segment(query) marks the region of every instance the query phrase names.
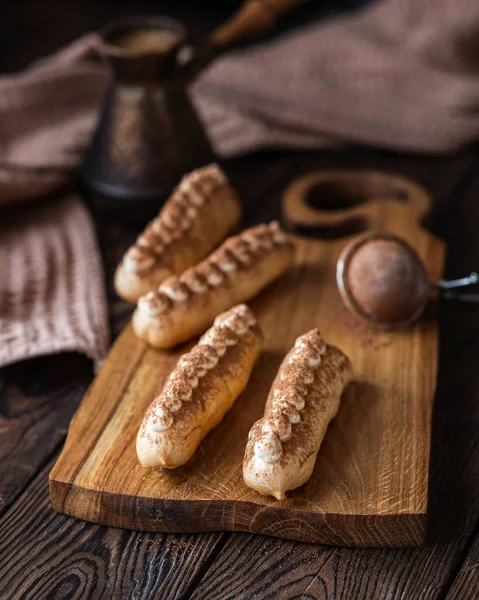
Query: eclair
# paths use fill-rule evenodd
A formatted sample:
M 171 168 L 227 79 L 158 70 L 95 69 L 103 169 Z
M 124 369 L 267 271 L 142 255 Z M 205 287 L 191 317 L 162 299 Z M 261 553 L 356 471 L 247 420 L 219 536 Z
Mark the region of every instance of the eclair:
M 352 377 L 352 369 L 350 361 L 342 351 L 325 343 L 316 328 L 297 338 L 295 345 L 282 362 L 268 396 L 263 418 L 257 421 L 250 430 L 243 462 L 243 477 L 246 485 L 264 495 L 270 495 L 279 500 L 284 499 L 287 491 L 295 489 L 308 481 L 312 474 L 318 453 L 330 422 L 337 415 L 343 390 Z
M 247 301 L 257 295 L 261 290 L 287 270 L 292 265 L 294 258 L 294 246 L 287 236 L 281 229 L 278 223 L 274 222 L 269 225 L 259 225 L 246 230 L 239 235 L 229 238 L 214 253 L 194 267 L 189 268 L 179 277 L 173 277 L 162 283 L 156 292 L 151 292 L 140 298 L 132 321 L 135 334 L 153 346 L 159 348 L 171 348 L 205 331 L 212 323 L 216 315 L 239 303 Z
M 185 175 L 163 207 L 159 214 L 146 228 L 128 250 L 116 270 L 114 281 L 115 289 L 119 296 L 131 302 L 137 302 L 138 298 L 151 290 L 157 289 L 161 282 L 172 276 L 181 274 L 184 270 L 202 260 L 213 248 L 217 246 L 238 222 L 241 216 L 241 207 L 238 195 L 234 189 L 228 182 L 226 176 L 217 164 L 212 164 Z
M 245 305 L 239 305 L 216 318 L 214 324 L 191 350 L 182 356 L 165 384 L 161 393 L 153 402 L 146 413 L 137 436 L 137 453 L 140 463 L 146 467 L 160 467 L 173 469 L 185 464 L 192 456 L 203 438 L 223 419 L 245 387 L 262 347 L 263 337 L 252 311 Z

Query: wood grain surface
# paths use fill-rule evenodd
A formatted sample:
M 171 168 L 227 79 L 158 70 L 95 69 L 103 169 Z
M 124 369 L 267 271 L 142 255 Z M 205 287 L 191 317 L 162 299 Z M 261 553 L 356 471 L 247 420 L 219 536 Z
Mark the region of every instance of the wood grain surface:
M 132 535 L 123 530 L 91 525 L 54 513 L 50 508 L 46 478 L 53 462 L 49 462 L 44 470 L 23 495 L 15 510 L 6 515 L 2 523 L 5 533 L 0 541 L 0 598 L 18 598 L 83 600 L 87 598 L 164 598 L 189 597 L 189 591 L 199 578 L 201 570 L 207 567 L 209 556 L 223 546 L 222 534 L 196 535 L 168 535 L 137 533 Z M 27 565 L 38 565 L 33 569 Z
M 220 426 L 205 439 L 190 462 L 176 471 L 146 470 L 139 465 L 135 448 L 136 434 L 146 408 L 161 389 L 184 347 L 172 352 L 158 352 L 136 338 L 129 326 L 121 335 L 71 423 L 65 448 L 50 476 L 51 503 L 57 511 L 94 522 L 137 530 L 177 532 L 237 530 L 334 545 L 389 546 L 419 545 L 425 541 L 427 513 L 430 424 L 437 364 L 437 321 L 430 314 L 405 331 L 377 332 L 357 323 L 342 306 L 335 282 L 335 265 L 346 238 L 317 240 L 295 236 L 298 257 L 294 269 L 251 303 L 265 334 L 265 348 L 244 394 Z M 310 481 L 283 501 L 266 498 L 245 487 L 242 478 L 242 460 L 247 433 L 254 421 L 261 416 L 267 393 L 282 358 L 300 334 L 317 325 L 327 340 L 343 349 L 352 361 L 356 376 L 345 392 L 339 414 L 329 430 Z M 430 203 L 425 191 L 403 178 L 390 176 L 392 192 L 377 194 L 360 206 L 341 211 L 348 220 L 348 211 L 361 212 L 364 228 L 389 231 L 405 237 L 424 259 L 433 281 L 442 276 L 443 244 L 418 226 Z M 323 197 L 332 211 L 338 198 Z
M 475 541 L 471 548 L 452 585 L 447 595 L 446 600 L 462 600 L 466 598 L 479 598 L 479 537 L 476 537 Z
M 49 459 L 66 435 L 67 425 L 87 388 L 91 378 L 91 363 L 84 357 L 67 353 L 59 357 L 44 357 L 10 366 L 0 373 L 0 516 L 11 505 Z

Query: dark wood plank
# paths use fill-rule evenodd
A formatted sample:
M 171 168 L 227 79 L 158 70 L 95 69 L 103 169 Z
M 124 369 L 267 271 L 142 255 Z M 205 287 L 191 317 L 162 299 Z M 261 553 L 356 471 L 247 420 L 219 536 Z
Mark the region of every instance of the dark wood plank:
M 464 208 L 459 223 L 463 236 L 462 240 L 458 241 L 451 250 L 451 262 L 457 262 L 464 261 L 466 270 L 471 264 L 478 265 L 479 249 L 479 243 L 478 236 L 473 233 L 479 225 L 478 219 L 473 215 L 476 211 L 474 204 L 477 200 L 479 192 L 479 184 L 475 183 L 473 187 L 473 192 L 469 197 L 469 201 Z M 477 524 L 465 559 L 452 583 L 451 588 L 447 596 L 447 600 L 462 600 L 479 597 L 479 537 Z M 464 388 L 474 385 L 476 400 L 479 395 L 479 385 L 474 364 L 477 345 L 477 335 L 474 339 L 475 330 L 471 330 L 469 340 L 470 355 L 468 359 L 467 372 L 462 374 Z M 471 478 L 467 488 L 462 490 L 462 493 L 477 494 L 477 481 Z M 464 312 L 477 323 L 479 308 L 465 307 Z M 469 427 L 466 422 L 468 418 L 467 413 L 462 416 L 463 422 L 461 435 L 465 436 L 470 435 Z M 455 449 L 455 441 L 453 437 L 450 445 L 451 449 Z M 476 450 L 473 455 L 477 464 L 479 460 Z M 454 404 L 458 397 L 454 397 Z M 476 470 L 479 470 L 479 466 L 476 465 Z M 469 218 L 466 218 L 466 211 Z
M 61 356 L 46 357 L 5 368 L 0 373 L 0 515 L 16 499 L 28 483 L 45 463 L 65 437 L 68 424 L 80 401 L 92 377 L 92 365 L 86 358 L 77 355 L 65 354 Z
M 455 578 L 447 595 L 446 600 L 462 600 L 479 598 L 479 536 L 476 535 L 474 542 L 465 560 Z
M 376 600 L 417 599 L 440 599 L 448 586 L 448 574 L 454 565 L 449 549 L 439 546 L 428 549 L 362 549 L 328 548 L 242 534 L 233 534 L 221 553 L 192 595 L 192 600 L 248 600 L 252 598 L 259 600 L 288 600 L 292 598 L 344 600 L 359 599 Z
M 68 517 L 58 515 L 51 510 L 48 495 L 48 473 L 53 462 L 50 462 L 22 496 L 0 521 L 0 599 L 21 600 L 47 598 L 83 599 L 110 598 L 186 598 L 213 554 L 223 545 L 227 534 L 183 535 L 168 535 L 136 533 L 84 523 Z

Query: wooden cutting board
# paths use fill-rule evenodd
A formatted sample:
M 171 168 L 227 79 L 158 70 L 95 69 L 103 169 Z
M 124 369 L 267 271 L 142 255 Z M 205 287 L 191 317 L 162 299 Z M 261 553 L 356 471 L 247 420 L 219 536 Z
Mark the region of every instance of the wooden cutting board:
M 71 422 L 64 450 L 50 474 L 51 502 L 56 511 L 97 523 L 129 529 L 164 532 L 245 531 L 304 541 L 336 545 L 387 546 L 421 545 L 425 541 L 427 509 L 431 417 L 438 350 L 438 326 L 432 310 L 408 330 L 379 333 L 356 321 L 343 307 L 334 279 L 337 256 L 350 237 L 344 232 L 366 228 L 393 232 L 407 239 L 423 258 L 433 281 L 441 277 L 444 252 L 443 244 L 418 226 L 422 216 L 428 209 L 429 198 L 423 189 L 402 178 L 371 173 L 367 177 L 340 172 L 344 187 L 322 182 L 324 174 L 294 184 L 286 196 L 288 221 L 307 221 L 304 212 L 310 210 L 297 200 L 312 183 L 320 184 L 311 198 L 324 207 L 345 210 L 310 213 L 323 239 L 295 236 L 298 251 L 295 267 L 250 303 L 265 334 L 265 346 L 248 386 L 224 421 L 207 436 L 188 465 L 173 471 L 143 469 L 136 458 L 135 439 L 143 414 L 188 345 L 171 352 L 153 350 L 135 337 L 129 325 L 119 337 Z M 350 356 L 356 376 L 345 392 L 339 413 L 328 430 L 311 480 L 283 501 L 263 497 L 246 487 L 242 480 L 242 461 L 248 430 L 263 413 L 264 403 L 279 364 L 297 336 L 317 325 L 327 341 L 342 348 Z M 358 206 L 346 207 L 369 198 L 373 200 Z

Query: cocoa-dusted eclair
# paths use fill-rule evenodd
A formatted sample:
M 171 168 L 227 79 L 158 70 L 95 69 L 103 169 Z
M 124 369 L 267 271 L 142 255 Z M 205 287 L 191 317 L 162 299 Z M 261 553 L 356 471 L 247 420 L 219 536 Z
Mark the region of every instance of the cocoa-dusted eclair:
M 170 348 L 203 332 L 213 321 L 216 315 L 241 302 L 249 300 L 290 267 L 294 258 L 294 247 L 288 237 L 280 228 L 278 223 L 274 222 L 269 225 L 261 225 L 253 227 L 225 241 L 220 248 L 199 264 L 186 270 L 180 277 L 173 277 L 164 282 L 156 292 L 151 292 L 141 298 L 133 317 L 133 328 L 137 336 L 157 348 Z
M 261 351 L 263 337 L 252 311 L 245 305 L 239 305 L 216 318 L 214 324 L 188 353 L 183 355 L 167 381 L 161 393 L 153 402 L 146 413 L 137 437 L 137 454 L 142 465 L 146 467 L 162 467 L 172 469 L 185 464 L 193 455 L 199 444 L 209 431 L 219 423 L 230 409 L 247 384 L 252 369 Z
M 324 342 L 318 330 L 314 329 L 296 339 L 295 345 L 282 362 L 267 399 L 263 418 L 256 422 L 250 430 L 243 463 L 243 475 L 246 485 L 264 495 L 271 495 L 280 500 L 286 498 L 285 493 L 302 485 L 311 477 L 319 450 L 329 424 L 338 412 L 342 392 L 352 376 L 352 369 L 349 359 L 341 350 Z
M 228 182 L 224 173 L 217 164 L 212 164 L 185 175 L 163 207 L 159 214 L 146 228 L 129 249 L 116 270 L 114 283 L 118 296 L 135 303 L 141 295 L 158 288 L 159 284 L 171 276 L 180 274 L 187 268 L 203 259 L 228 233 L 238 222 L 241 216 L 241 207 L 237 193 Z

